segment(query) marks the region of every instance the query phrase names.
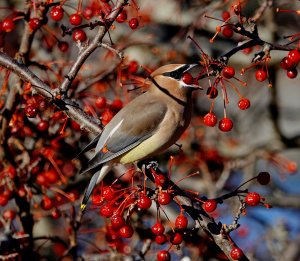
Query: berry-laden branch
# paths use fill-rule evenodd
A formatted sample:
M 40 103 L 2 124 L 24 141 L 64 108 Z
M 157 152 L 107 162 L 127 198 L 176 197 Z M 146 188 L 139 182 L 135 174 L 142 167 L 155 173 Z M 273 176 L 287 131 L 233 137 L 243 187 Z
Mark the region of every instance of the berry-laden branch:
M 58 90 L 55 89 L 53 90 L 26 66 L 13 59 L 6 54 L 0 51 L 0 65 L 4 67 L 10 71 L 18 75 L 22 80 L 31 84 L 33 89 L 39 94 L 45 97 L 53 100 L 54 104 L 58 106 L 62 110 L 64 110 L 67 114 L 69 116 L 80 124 L 82 129 L 83 128 L 94 133 L 99 133 L 102 129 L 99 127 L 100 121 L 88 115 L 83 111 L 71 100 L 67 98 L 62 97 L 59 101 L 53 98 L 56 97 Z
M 223 234 L 223 228 L 221 223 L 216 223 L 213 218 L 206 213 L 199 203 L 191 197 L 166 176 L 157 168 L 155 172 L 163 175 L 167 178 L 166 184 L 172 188 L 172 194 L 175 203 L 176 203 L 194 220 L 196 224 L 195 229 L 200 227 L 205 231 L 211 236 L 218 247 L 222 250 L 229 260 L 236 260 L 231 257 L 232 248 L 236 245 L 232 240 L 228 234 Z M 140 162 L 138 165 L 143 171 L 149 180 L 151 180 L 154 184 L 155 180 L 151 171 L 151 167 L 144 162 Z M 241 261 L 245 261 L 249 260 L 243 253 L 242 256 L 239 260 Z
M 67 75 L 66 74 L 65 79 L 61 85 L 60 88 L 61 93 L 66 93 L 74 80 L 81 67 L 85 61 L 98 47 L 103 46 L 101 42 L 103 38 L 109 29 L 116 18 L 122 11 L 124 6 L 128 4 L 128 0 L 121 0 L 123 1 L 118 1 L 118 3 L 115 8 L 104 22 L 104 23 L 105 24 L 100 26 L 96 35 L 89 45 L 87 47 L 83 47 L 80 54 Z

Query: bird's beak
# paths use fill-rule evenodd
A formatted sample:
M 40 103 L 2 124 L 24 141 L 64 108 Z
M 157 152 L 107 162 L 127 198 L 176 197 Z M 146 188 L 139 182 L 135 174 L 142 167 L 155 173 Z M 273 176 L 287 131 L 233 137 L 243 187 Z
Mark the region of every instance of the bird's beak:
M 188 84 L 181 79 L 181 86 L 185 88 L 191 88 L 195 90 L 200 89 L 201 89 L 202 91 L 203 87 L 199 86 L 198 82 L 195 81 L 195 77 L 193 82 L 194 83 Z M 182 76 L 186 73 L 190 73 L 190 71 L 195 67 L 200 65 L 198 64 L 187 64 L 183 66 L 186 66 L 184 67 L 189 66 L 183 71 Z

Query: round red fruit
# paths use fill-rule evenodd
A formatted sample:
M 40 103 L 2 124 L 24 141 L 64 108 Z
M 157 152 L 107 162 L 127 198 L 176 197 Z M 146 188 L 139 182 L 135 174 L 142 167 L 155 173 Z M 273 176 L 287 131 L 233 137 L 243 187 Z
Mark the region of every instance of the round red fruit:
M 50 17 L 55 21 L 59 21 L 63 18 L 64 12 L 64 11 L 61 6 L 55 6 L 51 9 L 50 13 Z
M 75 14 L 71 14 L 69 18 L 70 25 L 71 24 L 75 26 L 77 26 L 81 24 L 82 22 L 82 17 L 77 13 L 73 13 Z
M 113 229 L 119 229 L 125 225 L 125 218 L 124 220 L 123 216 L 117 215 L 113 215 L 110 220 L 111 220 L 111 224 Z
M 16 214 L 16 212 L 14 210 L 8 209 L 4 211 L 3 214 L 3 218 L 6 220 L 13 220 L 15 218 Z
M 46 131 L 47 129 L 48 131 L 49 123 L 47 121 L 41 120 L 37 125 L 38 130 L 42 132 Z
M 165 192 L 162 192 L 158 194 L 158 203 L 162 205 L 166 205 L 170 203 L 172 199 L 169 193 Z
M 300 60 L 300 52 L 297 50 L 292 50 L 288 52 L 287 58 L 291 61 L 294 66 L 297 66 L 299 64 Z
M 182 77 L 182 81 L 186 84 L 190 85 L 193 84 L 194 80 L 191 74 L 187 72 L 183 74 Z
M 152 202 L 150 198 L 144 195 L 141 195 L 137 202 L 137 204 L 138 208 L 143 209 L 147 209 L 151 207 Z
M 29 20 L 29 27 L 31 31 L 35 31 L 42 26 L 42 21 L 37 18 L 33 18 Z
M 105 97 L 98 97 L 95 102 L 95 106 L 99 109 L 104 109 L 106 106 L 107 102 Z
M 83 15 L 85 19 L 89 20 L 93 17 L 94 13 L 93 8 L 91 7 L 87 7 L 83 9 Z
M 245 98 L 241 98 L 243 99 L 240 99 L 238 103 L 238 107 L 242 110 L 245 110 L 249 108 L 251 104 L 249 99 Z
M 261 196 L 256 192 L 249 192 L 246 197 L 245 200 L 246 203 L 250 206 L 257 206 L 259 204 L 261 200 Z
M 204 119 L 204 123 L 206 126 L 213 127 L 215 126 L 217 122 L 217 118 L 215 114 L 211 112 L 210 112 L 205 115 L 203 121 Z
M 212 199 L 210 199 L 206 201 L 203 206 L 204 210 L 209 213 L 214 211 L 217 208 L 217 204 L 216 200 Z
M 170 240 L 170 242 L 174 245 L 178 245 L 182 243 L 183 239 L 183 237 L 181 233 L 176 232 L 175 234 L 171 235 Z
M 280 64 L 281 68 L 285 70 L 292 69 L 294 66 L 293 62 L 289 59 L 286 57 L 285 57 L 281 60 Z
M 230 17 L 230 13 L 229 12 L 225 10 L 225 11 L 222 12 L 222 17 L 224 21 L 228 20 Z
M 223 36 L 227 38 L 231 38 L 233 35 L 233 31 L 231 27 L 232 26 L 224 26 L 223 30 L 222 31 Z
M 131 20 L 130 18 L 129 24 L 130 28 L 134 30 L 135 29 L 139 26 L 139 22 L 137 18 L 132 18 Z
M 104 198 L 109 201 L 110 200 L 112 200 L 115 196 L 115 192 L 113 188 L 109 187 L 104 187 L 102 191 L 103 195 Z
M 36 116 L 38 112 L 37 107 L 33 104 L 26 104 L 25 108 L 25 112 L 26 116 L 30 118 L 34 118 Z
M 298 73 L 296 68 L 292 68 L 294 69 L 287 70 L 287 76 L 291 79 L 292 79 L 296 78 Z
M 127 69 L 129 73 L 133 74 L 137 72 L 139 68 L 139 65 L 137 61 L 133 60 L 129 62 L 128 67 Z
M 187 228 L 188 223 L 188 219 L 182 214 L 181 214 L 176 218 L 175 223 L 175 227 L 178 229 L 183 229 Z
M 256 71 L 255 76 L 257 81 L 262 82 L 266 80 L 267 76 L 267 74 L 264 70 L 260 69 Z
M 220 130 L 224 132 L 228 132 L 232 130 L 233 126 L 233 124 L 232 120 L 229 120 L 231 119 L 224 117 L 226 118 L 221 119 L 219 123 L 219 126 L 218 126 Z
M 262 185 L 267 185 L 270 181 L 270 174 L 267 172 L 260 172 L 257 177 L 257 181 Z
M 5 206 L 8 202 L 8 197 L 2 194 L 0 194 L 0 206 Z
M 164 233 L 165 229 L 165 228 L 161 223 L 157 223 L 153 225 L 151 229 L 152 233 L 155 235 L 162 235 Z
M 119 229 L 119 235 L 123 238 L 131 238 L 134 232 L 133 228 L 131 226 L 127 225 L 124 226 Z
M 237 247 L 233 247 L 230 253 L 230 254 L 232 258 L 232 259 L 236 260 L 240 260 L 243 256 L 243 253 L 241 249 Z
M 170 253 L 166 250 L 162 250 L 158 252 L 157 255 L 157 261 L 169 261 L 171 260 L 171 256 Z
M 119 23 L 124 23 L 126 21 L 127 17 L 127 12 L 128 11 L 124 10 L 117 16 L 116 21 Z
M 115 112 L 117 112 L 122 109 L 123 105 L 123 102 L 119 99 L 115 99 L 110 105 L 110 109 Z
M 58 47 L 61 52 L 67 52 L 69 48 L 69 44 L 67 42 L 61 41 L 58 43 Z
M 222 73 L 223 77 L 227 78 L 228 79 L 232 78 L 232 76 L 233 78 L 235 74 L 235 70 L 234 68 L 230 66 L 227 66 L 223 68 Z
M 100 215 L 107 218 L 113 216 L 115 208 L 111 205 L 110 204 L 106 204 L 100 207 Z
M 158 186 L 164 186 L 166 184 L 167 180 L 166 176 L 163 175 L 163 174 L 159 174 L 155 176 L 155 184 Z
M 214 99 L 218 96 L 218 92 L 217 88 L 213 87 L 210 87 L 208 88 L 206 93 L 209 99 Z
M 155 238 L 156 243 L 160 245 L 164 244 L 167 240 L 167 237 L 164 235 L 157 235 Z
M 50 210 L 53 206 L 52 200 L 48 197 L 46 196 L 44 196 L 41 202 L 41 207 L 45 210 Z
M 87 39 L 86 33 L 81 29 L 78 29 L 74 31 L 72 35 L 72 39 L 76 42 L 78 41 L 83 42 Z
M 12 31 L 14 30 L 16 26 L 13 20 L 14 19 L 8 18 L 7 18 L 3 20 L 2 23 L 2 27 L 3 31 L 7 32 L 7 33 Z

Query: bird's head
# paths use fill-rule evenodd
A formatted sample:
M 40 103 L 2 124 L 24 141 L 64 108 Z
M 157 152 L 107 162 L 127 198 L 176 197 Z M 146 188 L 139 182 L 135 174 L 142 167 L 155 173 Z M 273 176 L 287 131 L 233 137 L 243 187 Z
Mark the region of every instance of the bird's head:
M 199 64 L 169 64 L 161 67 L 151 73 L 150 78 L 156 87 L 160 87 L 167 90 L 171 93 L 180 93 L 184 94 L 191 93 L 192 90 L 203 89 L 199 85 L 195 85 L 193 81 L 189 82 L 185 79 L 182 78 L 194 68 Z

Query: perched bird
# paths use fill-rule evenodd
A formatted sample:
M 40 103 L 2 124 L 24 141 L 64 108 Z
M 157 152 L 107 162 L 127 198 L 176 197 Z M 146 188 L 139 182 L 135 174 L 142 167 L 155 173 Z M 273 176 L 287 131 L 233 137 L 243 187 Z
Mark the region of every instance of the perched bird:
M 88 145 L 83 149 L 81 153 L 88 151 L 96 146 L 95 155 L 88 163 L 87 167 L 81 170 L 81 173 L 93 173 L 93 175 L 83 197 L 81 208 L 84 211 L 89 198 L 96 184 L 100 182 L 109 171 L 114 163 L 119 163 L 123 164 L 135 162 L 158 154 L 164 151 L 178 140 L 190 123 L 192 110 L 192 90 L 199 89 L 198 85 L 189 85 L 183 82 L 182 75 L 198 64 L 170 64 L 161 67 L 154 71 L 149 77 L 150 86 L 148 91 L 134 99 L 119 111 L 105 127 L 103 131 Z

